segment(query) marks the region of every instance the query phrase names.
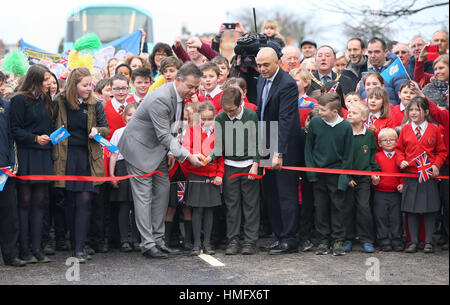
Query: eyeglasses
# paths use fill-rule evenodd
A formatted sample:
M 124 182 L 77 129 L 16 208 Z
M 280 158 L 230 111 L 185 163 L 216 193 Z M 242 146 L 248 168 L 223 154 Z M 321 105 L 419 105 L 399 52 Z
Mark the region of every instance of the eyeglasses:
M 379 141 L 382 143 L 389 143 L 394 142 L 397 140 L 393 139 L 384 139 Z
M 167 54 L 165 53 L 157 53 L 156 52 L 155 57 L 167 57 Z
M 112 88 L 113 91 L 118 92 L 122 91 L 126 91 L 130 88 L 128 87 L 123 87 L 119 88 Z

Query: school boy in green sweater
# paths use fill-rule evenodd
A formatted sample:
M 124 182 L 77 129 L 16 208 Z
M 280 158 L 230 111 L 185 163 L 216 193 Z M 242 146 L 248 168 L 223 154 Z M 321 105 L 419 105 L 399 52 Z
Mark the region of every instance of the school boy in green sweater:
M 356 217 L 356 233 L 362 244 L 364 252 L 369 253 L 373 253 L 374 249 L 373 245 L 374 241 L 373 222 L 373 217 L 370 206 L 371 176 L 364 176 L 352 175 L 349 183 L 348 198 L 345 210 L 346 241 L 344 243 L 344 250 L 347 252 L 351 251 L 352 246 L 352 242 L 355 237 L 355 215 Z M 364 124 L 367 120 L 370 111 L 366 103 L 360 102 L 355 102 L 348 110 L 348 121 L 351 123 L 353 131 L 353 161 L 352 169 L 360 171 L 381 171 L 378 165 L 375 161 L 375 156 L 377 152 L 377 145 L 373 132 L 367 129 Z M 372 176 L 373 181 L 380 178 Z
M 333 92 L 323 95 L 319 100 L 319 116 L 312 118 L 309 127 L 306 138 L 305 153 L 306 167 L 340 169 L 351 169 L 352 165 L 353 149 L 353 133 L 351 124 L 337 114 L 341 107 L 339 96 Z M 328 254 L 331 241 L 333 243 L 333 255 L 338 256 L 344 255 L 343 242 L 345 237 L 344 212 L 346 193 L 349 181 L 349 176 L 341 174 L 322 174 L 308 171 L 307 176 L 308 180 L 313 184 L 314 195 L 316 203 L 316 230 L 320 239 L 320 243 L 315 254 L 321 255 Z
M 234 255 L 240 252 L 244 255 L 250 255 L 256 253 L 256 243 L 258 239 L 260 214 L 259 197 L 259 182 L 253 176 L 242 176 L 228 180 L 231 175 L 243 173 L 258 174 L 259 159 L 258 142 L 258 120 L 255 112 L 243 106 L 241 90 L 230 86 L 224 90 L 221 97 L 221 106 L 223 111 L 216 116 L 216 137 L 215 148 L 205 161 L 209 163 L 221 156 L 225 156 L 225 170 L 223 191 L 225 204 L 227 208 L 227 236 L 229 243 L 225 251 L 225 255 Z M 239 241 L 242 214 L 244 218 L 243 223 L 244 241 L 242 246 Z

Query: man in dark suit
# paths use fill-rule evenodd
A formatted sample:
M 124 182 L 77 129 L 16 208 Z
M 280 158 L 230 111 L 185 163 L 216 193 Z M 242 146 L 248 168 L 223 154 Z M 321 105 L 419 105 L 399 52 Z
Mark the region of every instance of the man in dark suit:
M 271 225 L 277 239 L 274 243 L 264 248 L 271 254 L 284 254 L 298 251 L 298 240 L 296 235 L 299 217 L 298 192 L 299 172 L 284 170 L 281 166 L 299 166 L 303 158 L 302 139 L 298 109 L 298 89 L 294 80 L 288 74 L 279 67 L 279 62 L 276 52 L 271 48 L 262 48 L 258 54 L 256 61 L 260 75 L 257 87 L 257 97 L 258 105 L 257 114 L 260 121 L 260 139 L 267 150 L 270 150 L 272 170 L 267 170 L 263 180 L 263 189 L 268 201 L 268 212 Z M 278 122 L 278 131 L 274 130 L 273 125 L 269 122 Z
M 333 80 L 339 82 L 345 94 L 355 90 L 357 84 L 354 82 L 347 76 L 333 72 L 332 69 L 334 67 L 336 59 L 336 54 L 334 50 L 329 46 L 324 45 L 319 48 L 317 52 L 315 57 L 316 61 L 317 71 L 311 76 L 313 76 L 310 89 L 308 90 L 307 95 L 311 95 L 314 90 L 320 89 L 328 82 Z

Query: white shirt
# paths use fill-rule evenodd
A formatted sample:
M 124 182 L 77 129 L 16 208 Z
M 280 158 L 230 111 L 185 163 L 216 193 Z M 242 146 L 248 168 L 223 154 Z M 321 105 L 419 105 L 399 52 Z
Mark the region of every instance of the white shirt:
M 376 113 L 370 113 L 369 118 L 371 116 L 375 116 L 377 120 L 378 119 L 381 117 L 381 111 L 380 111 Z
M 361 132 L 357 133 L 354 131 L 353 130 L 353 134 L 354 136 L 359 135 L 365 135 L 366 133 L 367 128 L 363 125 L 363 130 Z
M 117 146 L 123 133 L 125 129 L 125 127 L 121 127 L 123 128 L 118 129 L 114 132 L 112 137 L 110 141 L 110 143 L 116 146 Z M 124 160 L 124 158 L 121 154 L 119 150 L 118 152 L 118 157 L 117 161 L 122 160 Z
M 127 104 L 126 100 L 122 103 L 118 102 L 114 97 L 111 101 L 113 107 L 117 113 L 120 113 L 120 108 L 121 106 L 125 106 L 126 107 L 128 103 Z
M 205 98 L 207 94 L 211 96 L 211 98 L 213 98 L 222 92 L 222 90 L 219 85 L 217 86 L 210 92 L 205 91 Z
M 406 108 L 401 102 L 400 105 L 400 111 L 403 112 Z
M 243 101 L 239 107 L 241 107 L 241 110 L 239 114 L 235 117 L 230 117 L 227 113 L 228 118 L 231 120 L 238 119 L 236 120 L 241 120 L 243 116 L 244 110 L 244 103 Z
M 279 67 L 278 67 L 276 72 L 275 73 L 272 77 L 267 79 L 266 82 L 266 85 L 267 87 L 268 85 L 267 92 L 270 92 L 271 87 L 280 69 Z M 271 81 L 269 82 L 267 82 L 267 81 Z
M 139 103 L 140 103 L 145 99 L 145 95 L 143 98 L 140 98 L 140 97 L 135 94 L 137 93 L 134 93 L 133 96 L 135 101 Z
M 416 129 L 419 125 L 420 129 L 421 136 L 423 136 L 427 128 L 428 124 L 427 120 L 426 122 L 425 120 L 422 124 L 418 125 L 414 124 L 416 123 L 411 122 L 411 126 L 415 135 L 416 131 Z
M 384 150 L 382 151 L 385 153 L 386 157 L 390 158 L 389 157 L 388 154 L 391 154 L 391 158 L 393 158 L 395 154 L 395 150 L 391 152 L 388 152 Z
M 337 125 L 343 121 L 344 121 L 344 119 L 338 115 L 337 115 L 336 119 L 333 123 L 332 121 L 331 123 L 324 120 L 323 121 L 328 125 L 334 128 Z
M 176 94 L 177 102 L 176 117 L 176 121 L 180 121 L 182 120 L 182 116 L 183 114 L 181 113 L 182 109 L 182 104 L 184 101 L 179 94 L 176 88 L 175 83 L 176 82 L 173 82 L 173 86 L 175 90 Z

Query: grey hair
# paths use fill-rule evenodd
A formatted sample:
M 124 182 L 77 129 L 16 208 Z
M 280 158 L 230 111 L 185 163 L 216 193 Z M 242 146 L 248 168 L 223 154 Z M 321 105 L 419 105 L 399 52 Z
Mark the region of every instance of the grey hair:
M 199 68 L 193 63 L 192 62 L 188 62 L 188 63 L 183 64 L 179 70 L 178 71 L 176 77 L 179 78 L 184 82 L 188 76 L 192 76 L 196 78 L 200 78 L 204 75 L 203 74 Z

